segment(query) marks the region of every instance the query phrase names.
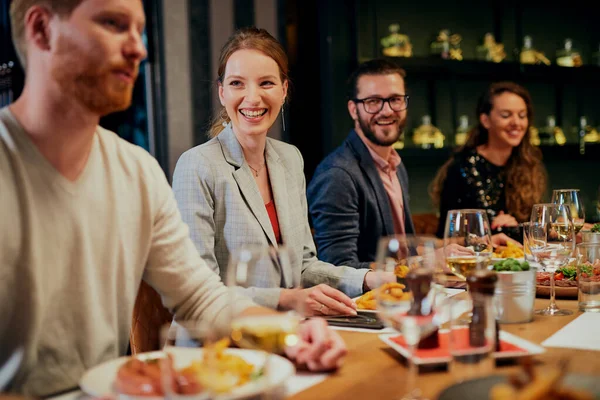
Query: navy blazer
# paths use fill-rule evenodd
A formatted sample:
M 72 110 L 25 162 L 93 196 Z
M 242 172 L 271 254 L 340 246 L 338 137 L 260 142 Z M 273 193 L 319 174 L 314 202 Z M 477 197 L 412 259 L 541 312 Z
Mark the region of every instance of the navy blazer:
M 394 234 L 393 218 L 388 197 L 375 164 L 367 148 L 356 132 L 352 130 L 342 145 L 324 159 L 317 168 L 307 190 L 309 209 L 312 218 L 319 259 L 337 265 L 345 265 L 357 268 L 368 268 L 370 262 L 375 261 L 378 239 L 383 236 Z M 409 209 L 408 178 L 405 168 L 402 163 L 396 168 L 403 194 L 406 234 L 414 233 L 414 227 Z

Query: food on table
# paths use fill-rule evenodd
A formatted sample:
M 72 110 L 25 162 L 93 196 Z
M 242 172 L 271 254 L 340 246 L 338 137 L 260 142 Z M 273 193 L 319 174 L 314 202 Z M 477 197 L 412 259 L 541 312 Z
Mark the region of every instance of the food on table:
M 524 258 L 524 252 L 522 248 L 512 242 L 508 242 L 506 247 L 502 247 L 501 251 L 496 251 L 501 248 L 499 248 L 494 252 L 492 257 L 497 258 Z
M 510 272 L 508 271 L 516 272 L 527 271 L 531 268 L 527 261 L 520 262 L 517 260 L 512 258 L 508 258 L 497 262 L 492 266 L 494 270 L 499 272 L 501 271 Z
M 565 266 L 567 267 L 558 268 L 554 274 L 555 285 L 562 287 L 577 287 L 577 268 L 574 266 Z M 600 260 L 596 260 L 593 265 L 589 262 L 583 263 L 579 267 L 582 272 L 582 277 L 586 279 L 586 281 L 600 282 Z M 537 285 L 550 286 L 550 272 L 538 272 L 537 277 Z
M 409 271 L 409 267 L 403 264 L 398 264 L 395 266 L 394 273 L 398 278 L 405 278 L 407 274 Z
M 261 375 L 255 372 L 255 366 L 237 355 L 225 352 L 229 344 L 229 339 L 223 339 L 213 344 L 204 347 L 201 359 L 194 361 L 188 366 L 178 370 L 174 368 L 171 356 L 146 359 L 134 357 L 129 360 L 119 368 L 114 384 L 117 391 L 122 394 L 138 396 L 165 396 L 161 382 L 161 363 L 168 363 L 166 367 L 171 369 L 173 375 L 172 384 L 173 392 L 183 395 L 199 394 L 207 388 L 216 393 L 225 393 L 254 379 Z
M 600 233 L 600 223 L 596 223 L 596 225 L 595 223 L 591 229 L 591 233 L 592 232 Z
M 500 383 L 493 386 L 490 391 L 489 400 L 591 400 L 595 397 L 589 392 L 565 386 L 561 384 L 561 380 L 566 374 L 567 368 L 566 361 L 561 361 L 558 366 L 542 373 L 534 370 L 533 360 L 529 359 L 522 360 L 523 371 L 510 375 L 507 383 Z
M 145 359 L 133 357 L 119 368 L 114 384 L 115 390 L 120 394 L 136 396 L 164 396 L 163 387 L 161 381 L 161 363 L 168 363 L 167 368 L 173 370 L 173 392 L 180 394 L 196 394 L 200 393 L 204 390 L 202 386 L 192 374 L 181 371 L 174 370 L 172 359 L 168 357 Z
M 365 310 L 377 310 L 376 301 L 377 291 L 381 289 L 382 293 L 381 298 L 393 301 L 402 301 L 411 299 L 411 293 L 402 291 L 405 289 L 405 285 L 395 282 L 390 283 L 386 283 L 380 287 L 367 292 L 357 299 L 356 303 L 358 309 Z

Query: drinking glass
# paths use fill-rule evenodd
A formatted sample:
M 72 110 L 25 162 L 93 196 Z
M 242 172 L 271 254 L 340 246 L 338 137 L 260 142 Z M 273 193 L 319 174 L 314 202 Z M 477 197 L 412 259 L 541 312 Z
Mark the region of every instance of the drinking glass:
M 493 252 L 491 236 L 491 230 L 486 210 L 476 209 L 450 210 L 447 216 L 444 235 L 444 250 L 447 264 L 452 273 L 465 282 L 467 276 L 475 270 L 487 268 Z M 463 248 L 471 249 L 473 253 L 466 255 Z
M 576 246 L 577 273 L 578 287 L 578 304 L 579 310 L 587 312 L 600 312 L 600 243 L 581 243 Z
M 279 288 L 282 281 L 285 288 L 301 290 L 301 280 L 300 270 L 292 270 L 289 259 L 288 249 L 282 245 L 278 247 L 249 245 L 245 245 L 231 253 L 226 278 L 226 283 L 231 289 L 232 301 L 242 292 L 258 289 Z M 272 387 L 269 377 L 271 376 L 270 369 L 273 354 L 283 355 L 288 347 L 294 346 L 299 342 L 298 327 L 305 314 L 302 302 L 297 302 L 298 304 L 290 311 L 258 316 L 242 316 L 232 315 L 231 338 L 240 348 L 259 350 L 264 352 L 264 374 L 271 392 L 264 394 L 263 398 L 278 397 L 277 390 L 282 389 Z
M 559 204 L 563 204 L 569 207 L 576 235 L 582 229 L 585 221 L 585 212 L 579 189 L 558 189 L 553 191 L 552 198 L 552 203 Z
M 394 235 L 381 238 L 378 243 L 375 266 L 375 275 L 379 278 L 375 294 L 379 318 L 383 321 L 386 326 L 391 327 L 401 333 L 410 354 L 407 361 L 409 368 L 406 385 L 406 392 L 402 398 L 404 400 L 424 400 L 421 390 L 416 385 L 417 367 L 413 360 L 416 348 L 425 340 L 437 339 L 438 326 L 434 317 L 436 308 L 441 306 L 436 299 L 436 292 L 432 284 L 436 268 L 435 240 L 409 235 Z M 394 283 L 386 283 L 384 273 L 393 272 L 398 264 L 405 265 L 410 269 L 404 279 L 408 287 L 403 289 Z M 406 293 L 405 289 L 410 289 L 410 293 Z
M 541 264 L 545 272 L 550 274 L 550 304 L 547 308 L 535 311 L 536 314 L 553 316 L 562 315 L 570 315 L 573 311 L 559 309 L 555 301 L 555 286 L 554 275 L 557 269 L 566 265 L 573 257 L 575 241 L 575 231 L 570 214 L 570 207 L 563 204 L 547 203 L 549 204 L 537 204 L 533 206 L 530 222 L 529 235 L 529 248 L 537 263 Z

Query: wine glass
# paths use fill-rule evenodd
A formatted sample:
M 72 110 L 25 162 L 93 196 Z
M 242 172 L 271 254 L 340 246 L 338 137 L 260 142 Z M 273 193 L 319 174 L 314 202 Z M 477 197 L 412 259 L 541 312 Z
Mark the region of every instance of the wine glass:
M 579 189 L 559 189 L 553 190 L 552 199 L 552 203 L 566 205 L 570 208 L 570 212 L 576 235 L 582 229 L 585 221 L 585 212 Z
M 544 269 L 550 276 L 550 304 L 547 308 L 535 311 L 536 314 L 553 316 L 562 315 L 570 315 L 573 311 L 559 309 L 555 301 L 555 288 L 554 275 L 557 269 L 567 264 L 572 258 L 574 252 L 575 238 L 575 230 L 570 214 L 570 206 L 563 204 L 547 203 L 549 204 L 537 204 L 533 206 L 530 222 L 529 235 L 529 248 L 537 263 L 541 264 Z
M 476 209 L 464 209 L 460 210 L 450 210 L 447 215 L 444 236 L 444 250 L 447 264 L 452 273 L 464 281 L 470 273 L 477 269 L 487 268 L 493 252 L 492 245 L 490 225 L 486 210 Z M 470 250 L 470 254 L 465 253 L 465 247 Z
M 232 288 L 231 294 L 235 297 L 241 293 L 250 295 L 260 304 L 260 296 L 261 290 L 268 295 L 268 291 L 279 291 L 280 283 L 284 283 L 285 288 L 301 290 L 301 280 L 300 269 L 292 270 L 289 259 L 288 249 L 281 244 L 277 247 L 254 245 L 245 245 L 231 253 L 226 278 L 226 284 Z M 305 314 L 301 301 L 292 310 L 265 315 L 239 316 L 233 314 L 231 326 L 232 330 L 231 337 L 235 344 L 242 348 L 264 351 L 264 362 L 263 373 L 267 380 L 268 387 L 272 389 L 272 393 L 267 393 L 262 397 L 277 397 L 276 391 L 282 388 L 272 388 L 268 380 L 270 375 L 269 370 L 273 354 L 283 355 L 287 348 L 295 346 L 300 340 L 298 334 L 299 324 Z M 279 270 L 279 275 L 273 272 Z
M 394 235 L 383 237 L 379 240 L 374 271 L 378 279 L 375 294 L 379 318 L 389 327 L 393 328 L 401 334 L 410 354 L 408 358 L 409 370 L 406 386 L 406 392 L 402 398 L 404 400 L 424 400 L 420 389 L 416 387 L 417 367 L 413 359 L 416 350 L 420 343 L 424 345 L 438 339 L 435 312 L 436 308 L 441 306 L 436 297 L 436 292 L 432 284 L 436 266 L 436 260 L 435 243 L 433 239 L 408 235 Z M 410 269 L 404 279 L 408 288 L 404 288 L 396 283 L 386 283 L 385 273 L 393 272 L 398 264 L 405 265 Z M 405 293 L 405 289 L 410 289 L 410 293 Z

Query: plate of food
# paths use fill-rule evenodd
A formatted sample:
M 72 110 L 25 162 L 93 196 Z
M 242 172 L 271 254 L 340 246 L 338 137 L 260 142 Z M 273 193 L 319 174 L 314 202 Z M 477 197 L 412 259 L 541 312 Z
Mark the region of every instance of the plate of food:
M 220 400 L 231 399 L 243 399 L 261 394 L 268 390 L 283 387 L 286 380 L 295 374 L 295 367 L 288 359 L 275 355 L 270 356 L 268 372 L 263 371 L 265 359 L 264 353 L 260 351 L 228 348 L 217 350 L 215 357 L 205 358 L 206 351 L 202 348 L 166 347 L 167 356 L 161 351 L 145 353 L 130 357 L 123 357 L 103 363 L 88 370 L 79 381 L 80 388 L 87 394 L 97 397 L 109 396 L 116 392 L 126 394 L 133 398 L 156 399 L 164 399 L 161 382 L 161 362 L 171 362 L 174 375 L 174 390 L 178 398 L 199 400 L 210 397 L 209 393 L 219 393 L 215 398 Z M 207 359 L 211 361 L 209 366 Z
M 555 296 L 563 298 L 577 298 L 578 294 L 577 271 L 575 266 L 567 266 L 557 269 L 554 274 L 555 288 Z M 543 272 L 541 271 L 537 273 L 536 292 L 537 296 L 550 296 L 550 272 Z
M 524 260 L 524 249 L 510 242 L 505 246 L 500 246 L 495 249 L 492 255 L 492 262 L 495 262 L 510 258 L 515 259 L 522 261 Z
M 393 282 L 391 283 L 387 283 L 376 289 L 371 290 L 358 297 L 354 298 L 358 310 L 362 312 L 370 312 L 375 313 L 377 307 L 376 300 L 377 290 L 383 290 L 384 296 L 388 296 L 396 301 L 408 301 L 412 298 L 412 294 L 409 292 L 405 292 L 406 286 L 400 283 Z
M 531 342 L 517 336 L 504 331 L 499 331 L 500 347 L 500 351 L 493 353 L 493 357 L 497 359 L 508 359 L 539 354 L 545 352 L 544 348 Z M 439 346 L 431 349 L 416 349 L 413 360 L 416 365 L 433 365 L 446 364 L 451 361 L 451 356 L 449 347 L 450 341 L 450 331 L 446 329 L 438 330 L 438 336 Z M 410 353 L 402 335 L 397 333 L 392 334 L 383 334 L 378 337 L 401 355 L 406 358 L 410 357 Z M 464 335 L 468 335 L 468 328 L 464 328 Z
M 600 382 L 596 376 L 567 373 L 563 364 L 556 367 L 542 367 L 535 371 L 532 361 L 523 363 L 524 369 L 509 375 L 493 375 L 464 381 L 453 385 L 443 390 L 438 397 L 439 400 L 451 400 L 455 399 L 470 400 L 488 399 L 493 400 L 529 400 L 533 399 L 556 400 L 591 400 L 600 398 Z

